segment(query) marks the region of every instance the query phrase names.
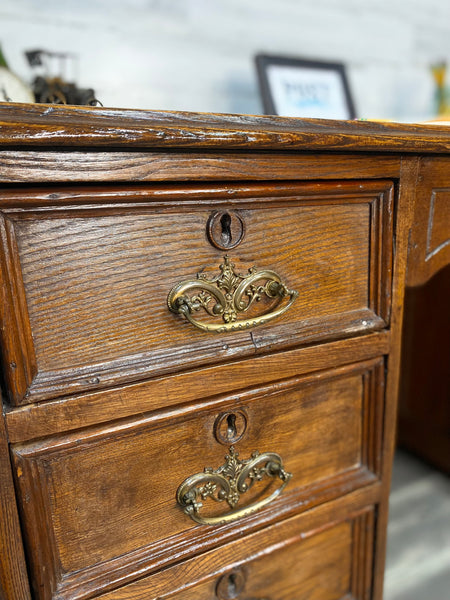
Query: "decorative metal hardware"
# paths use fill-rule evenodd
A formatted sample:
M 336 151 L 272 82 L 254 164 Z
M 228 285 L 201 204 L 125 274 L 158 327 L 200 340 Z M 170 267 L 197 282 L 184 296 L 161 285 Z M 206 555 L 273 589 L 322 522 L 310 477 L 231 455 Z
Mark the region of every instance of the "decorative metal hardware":
M 170 310 L 185 317 L 191 324 L 205 332 L 223 333 L 248 329 L 264 324 L 286 312 L 298 296 L 298 292 L 288 289 L 277 274 L 271 270 L 259 270 L 255 267 L 250 268 L 247 275 L 241 275 L 235 271 L 235 267 L 227 254 L 223 263 L 219 266 L 221 273 L 217 276 L 210 279 L 203 273 L 197 273 L 197 280 L 189 280 L 181 282 L 170 291 L 167 302 Z M 252 318 L 238 321 L 238 313 L 246 313 L 255 302 L 259 301 L 264 297 L 278 301 L 274 311 Z M 195 319 L 193 314 L 203 309 L 209 316 L 222 318 L 223 323 L 208 323 Z M 287 297 L 289 302 L 280 307 L 280 302 Z
M 177 501 L 187 515 L 198 523 L 212 525 L 227 523 L 234 521 L 253 513 L 269 503 L 279 496 L 293 475 L 284 470 L 281 457 L 273 452 L 260 453 L 256 451 L 252 455 L 250 459 L 240 461 L 238 452 L 231 446 L 225 458 L 225 464 L 215 470 L 206 467 L 203 473 L 198 473 L 187 478 L 180 486 L 177 491 Z M 241 498 L 257 481 L 260 481 L 266 477 L 277 477 L 282 481 L 282 485 L 274 492 L 265 498 L 251 505 L 239 509 L 235 509 Z M 217 502 L 226 502 L 233 511 L 221 516 L 204 517 L 200 515 L 200 510 L 208 497 Z

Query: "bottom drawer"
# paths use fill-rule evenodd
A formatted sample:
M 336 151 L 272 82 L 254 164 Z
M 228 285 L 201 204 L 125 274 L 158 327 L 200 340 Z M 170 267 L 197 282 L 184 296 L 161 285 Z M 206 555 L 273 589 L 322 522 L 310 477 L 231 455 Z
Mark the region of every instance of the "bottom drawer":
M 372 596 L 372 574 L 375 510 L 373 506 L 361 509 L 345 519 L 344 499 L 340 499 L 335 505 L 336 511 L 323 507 L 280 523 L 189 560 L 123 588 L 100 596 L 99 600 L 347 600 L 369 600 Z M 336 520 L 323 522 L 323 516 Z

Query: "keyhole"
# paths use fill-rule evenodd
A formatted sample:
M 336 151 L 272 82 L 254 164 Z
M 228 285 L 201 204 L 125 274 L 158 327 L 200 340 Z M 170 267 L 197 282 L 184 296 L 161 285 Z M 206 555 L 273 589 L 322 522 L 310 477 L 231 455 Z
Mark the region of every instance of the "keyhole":
M 227 211 L 221 216 L 220 220 L 221 230 L 222 228 L 221 237 L 222 243 L 224 246 L 228 246 L 232 244 L 231 221 L 231 217 Z
M 247 417 L 245 411 L 242 409 L 237 409 L 232 411 L 220 414 L 216 419 L 214 425 L 214 434 L 218 442 L 227 446 L 240 440 L 244 434 L 247 428 Z
M 228 437 L 230 440 L 235 439 L 237 435 L 236 420 L 236 416 L 233 412 L 227 416 L 227 433 Z
M 233 571 L 222 576 L 219 580 L 216 587 L 216 595 L 219 600 L 234 600 L 238 598 L 245 588 L 246 578 L 245 574 L 242 569 L 238 568 L 233 570 Z
M 237 579 L 235 574 L 231 573 L 229 576 L 228 581 L 228 593 L 231 599 L 232 598 L 237 594 L 237 588 L 236 581 Z
M 216 248 L 223 250 L 228 250 L 236 247 L 242 242 L 245 232 L 245 227 L 243 219 L 236 211 L 230 210 L 220 210 L 212 213 L 208 219 L 206 227 L 206 233 L 211 244 Z

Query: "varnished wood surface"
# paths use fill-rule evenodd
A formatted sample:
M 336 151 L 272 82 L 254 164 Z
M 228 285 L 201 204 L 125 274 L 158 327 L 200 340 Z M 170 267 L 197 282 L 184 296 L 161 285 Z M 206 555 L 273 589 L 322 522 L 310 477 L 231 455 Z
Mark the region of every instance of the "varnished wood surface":
M 174 502 L 175 492 L 182 481 L 207 467 L 219 468 L 231 443 L 222 443 L 215 437 L 215 422 L 221 414 L 242 411 L 246 415 L 247 426 L 242 439 L 233 444 L 242 459 L 249 458 L 253 452 L 277 452 L 282 458 L 286 469 L 293 474 L 292 481 L 274 505 L 268 505 L 267 510 L 272 513 L 276 505 L 289 505 L 307 508 L 336 496 L 336 482 L 353 470 L 354 488 L 359 475 L 356 470 L 378 472 L 379 466 L 383 404 L 378 392 L 382 387 L 382 360 L 378 360 L 324 373 L 317 383 L 309 378 L 288 380 L 281 385 L 270 386 L 217 400 L 204 409 L 195 406 L 163 415 L 155 422 L 152 417 L 136 422 L 48 439 L 28 445 L 13 447 L 18 484 L 21 491 L 25 534 L 34 572 L 35 589 L 40 589 L 39 598 L 52 598 L 51 587 L 60 587 L 59 596 L 69 598 L 81 592 L 84 584 L 94 586 L 96 578 L 112 580 L 112 571 L 120 571 L 123 577 L 132 577 L 136 568 L 135 551 L 148 545 L 148 550 L 141 553 L 140 571 L 148 559 L 176 545 L 181 549 L 188 541 L 194 545 L 202 530 L 191 521 Z M 242 496 L 242 506 L 248 506 L 277 489 L 281 482 L 263 480 Z M 205 500 L 202 512 L 205 516 L 222 515 L 230 510 L 226 505 Z M 220 527 L 215 527 L 214 544 L 220 543 Z M 246 524 L 236 523 L 242 535 Z M 44 565 L 48 566 L 41 580 Z
M 142 378 L 146 376 L 247 355 L 304 343 L 352 335 L 385 327 L 389 324 L 392 251 L 392 184 L 384 181 L 373 183 L 362 181 L 282 186 L 253 185 L 243 189 L 231 185 L 220 192 L 190 188 L 183 190 L 141 190 L 136 206 L 132 189 L 108 190 L 110 204 L 100 205 L 96 190 L 72 192 L 87 207 L 71 206 L 34 210 L 5 208 L 4 254 L 10 253 L 3 273 L 11 290 L 11 299 L 2 306 L 5 317 L 19 325 L 16 343 L 9 336 L 4 339 L 5 351 L 10 357 L 7 372 L 13 402 L 21 403 Z M 213 247 L 206 237 L 208 219 L 214 209 L 227 210 L 233 206 L 245 223 L 245 237 L 238 247 L 227 252 L 238 273 L 246 274 L 251 267 L 274 270 L 289 289 L 297 290 L 300 296 L 284 316 L 252 332 L 207 335 L 167 309 L 167 295 L 174 286 L 203 272 L 209 279 L 218 276 L 226 253 Z M 274 303 L 261 299 L 244 316 L 251 319 L 274 309 Z M 216 193 L 233 199 L 229 202 L 217 198 Z M 30 377 L 31 365 L 36 365 L 36 374 Z
M 419 125 L 406 125 L 369 122 L 302 119 L 288 119 L 279 117 L 171 112 L 157 112 L 133 110 L 29 104 L 25 105 L 2 103 L 0 110 L 1 144 L 16 146 L 62 146 L 66 147 L 121 146 L 148 148 L 197 148 L 248 149 L 256 146 L 260 150 L 352 150 L 356 151 L 447 152 L 450 148 L 450 129 L 446 127 Z
M 396 432 L 398 391 L 400 378 L 401 344 L 404 299 L 407 263 L 407 253 L 415 199 L 415 186 L 418 177 L 419 161 L 417 157 L 402 159 L 402 170 L 397 200 L 396 225 L 395 233 L 396 239 L 396 256 L 393 277 L 391 326 L 392 335 L 391 342 L 391 349 L 387 362 L 387 375 L 385 391 L 386 395 L 386 409 L 384 417 L 382 461 L 383 493 L 383 499 L 378 509 L 376 527 L 377 542 L 374 563 L 373 597 L 378 600 L 383 598 L 383 581 L 385 560 L 386 537 L 388 517 L 388 507 L 391 473 L 396 440 Z
M 217 583 L 218 578 L 230 571 L 233 566 L 246 563 L 264 555 L 264 549 L 274 552 L 291 540 L 293 544 L 300 543 L 332 528 L 345 520 L 353 525 L 354 534 L 351 548 L 353 563 L 351 580 L 347 579 L 349 584 L 348 594 L 343 597 L 349 600 L 354 597 L 369 600 L 370 596 L 370 580 L 367 576 L 370 566 L 373 543 L 370 514 L 373 498 L 377 496 L 373 487 L 360 490 L 341 498 L 332 505 L 326 504 L 247 537 L 245 546 L 241 538 L 216 550 L 209 552 L 114 591 L 99 595 L 100 600 L 155 600 L 159 598 L 170 598 L 171 594 L 192 591 L 192 587 L 203 582 L 211 586 L 213 581 Z M 297 563 L 296 574 L 289 574 L 289 578 L 301 575 L 301 559 Z M 319 587 L 312 593 L 320 593 Z M 323 573 L 326 582 L 328 577 Z M 299 544 L 297 551 L 301 552 Z M 363 519 L 357 524 L 359 518 Z
M 223 589 L 226 595 L 222 596 L 225 600 L 233 596 L 233 583 L 239 575 L 242 579 L 242 595 L 250 595 L 257 598 L 272 597 L 282 600 L 294 597 L 298 600 L 334 600 L 342 597 L 350 590 L 352 542 L 352 524 L 347 522 L 338 524 L 330 529 L 303 540 L 294 534 L 279 548 L 275 545 L 270 546 L 262 553 L 224 573 L 221 577 L 215 576 L 194 586 L 184 586 L 188 589 L 174 594 L 160 596 L 160 598 L 170 598 L 174 600 L 203 600 L 214 596 L 217 592 L 220 598 Z M 300 555 L 306 557 L 301 563 L 301 569 L 298 564 Z
M 30 149 L 26 150 L 0 150 L 0 181 L 4 183 L 42 183 L 45 179 L 52 183 L 72 182 L 112 182 L 171 181 L 290 180 L 301 179 L 306 181 L 312 179 L 397 178 L 400 170 L 400 157 L 393 155 L 377 155 L 376 160 L 368 153 L 352 154 L 344 153 L 334 154 L 324 153 L 319 155 L 294 153 L 252 152 L 201 153 L 176 150 L 169 152 L 136 152 L 112 151 L 108 149 L 84 151 L 73 149 L 49 150 Z M 45 191 L 48 196 L 54 193 L 46 187 Z
M 136 384 L 61 398 L 45 402 L 27 405 L 5 413 L 10 442 L 21 442 L 124 418 L 137 414 L 159 411 L 166 408 L 198 400 L 199 406 L 205 404 L 208 398 L 232 391 L 241 392 L 254 385 L 278 381 L 313 372 L 320 379 L 321 372 L 332 365 L 334 368 L 354 362 L 368 360 L 388 353 L 390 346 L 390 333 L 383 332 L 355 338 L 328 343 L 324 353 L 321 345 L 311 345 L 304 348 L 241 360 L 155 379 Z M 202 383 L 206 380 L 213 381 L 213 385 L 207 389 Z
M 3 414 L 0 410 L 0 600 L 30 600 L 30 594 L 27 571 L 24 554 L 12 474 L 9 456 L 8 442 Z

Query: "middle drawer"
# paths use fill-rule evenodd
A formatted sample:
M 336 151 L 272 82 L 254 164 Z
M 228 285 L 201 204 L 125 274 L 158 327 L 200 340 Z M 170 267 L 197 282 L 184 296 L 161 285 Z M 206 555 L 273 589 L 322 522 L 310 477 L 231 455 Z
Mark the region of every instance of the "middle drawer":
M 13 447 L 13 453 L 25 536 L 37 598 L 41 600 L 56 598 L 78 598 L 137 578 L 163 565 L 212 547 L 236 535 L 329 500 L 377 479 L 381 441 L 383 360 L 381 358 L 303 377 L 278 382 L 261 389 L 256 389 L 132 421 Z M 184 481 L 186 491 L 177 499 L 177 492 Z M 243 480 L 246 485 L 236 483 L 243 471 Z M 207 525 L 197 525 L 192 516 Z

